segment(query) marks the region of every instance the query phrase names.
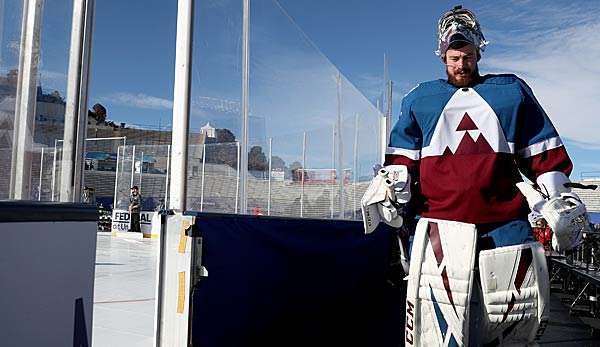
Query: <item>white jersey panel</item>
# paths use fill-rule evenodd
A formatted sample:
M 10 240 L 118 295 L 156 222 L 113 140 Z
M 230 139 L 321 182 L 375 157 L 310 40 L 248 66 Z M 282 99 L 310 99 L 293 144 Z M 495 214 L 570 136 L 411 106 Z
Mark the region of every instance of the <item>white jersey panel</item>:
M 422 157 L 439 156 L 450 150 L 452 154 L 456 153 L 465 136 L 470 136 L 473 142 L 478 144 L 487 143 L 493 152 L 514 153 L 514 144 L 507 141 L 503 130 L 496 114 L 490 105 L 472 88 L 461 88 L 454 93 L 442 111 L 435 128 L 430 144 L 422 149 L 421 153 Z

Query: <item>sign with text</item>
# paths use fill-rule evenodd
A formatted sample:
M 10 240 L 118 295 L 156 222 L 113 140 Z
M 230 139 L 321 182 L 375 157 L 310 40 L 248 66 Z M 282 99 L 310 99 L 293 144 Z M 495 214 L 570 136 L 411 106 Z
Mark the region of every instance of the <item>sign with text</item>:
M 112 221 L 111 232 L 126 232 L 130 230 L 131 216 L 130 212 L 126 210 L 122 210 L 114 209 L 112 215 Z M 140 228 L 143 233 L 151 233 L 152 225 L 152 218 L 156 212 L 152 211 L 142 211 L 140 214 Z

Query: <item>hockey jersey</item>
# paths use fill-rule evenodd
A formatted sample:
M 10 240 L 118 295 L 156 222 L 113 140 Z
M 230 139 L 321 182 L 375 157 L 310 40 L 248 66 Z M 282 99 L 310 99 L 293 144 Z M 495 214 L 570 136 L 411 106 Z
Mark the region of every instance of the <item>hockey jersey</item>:
M 416 212 L 422 216 L 477 224 L 502 222 L 519 218 L 526 218 L 529 211 L 524 197 L 514 185 L 522 180 L 521 173 L 535 182 L 536 177 L 548 171 L 560 171 L 569 176 L 572 169 L 572 164 L 560 138 L 550 120 L 525 82 L 514 75 L 485 75 L 473 87 L 458 88 L 441 79 L 420 84 L 406 95 L 402 101 L 401 114 L 391 132 L 389 146 L 386 152 L 386 165 L 399 164 L 408 166 L 411 176 L 416 183 L 414 198 Z

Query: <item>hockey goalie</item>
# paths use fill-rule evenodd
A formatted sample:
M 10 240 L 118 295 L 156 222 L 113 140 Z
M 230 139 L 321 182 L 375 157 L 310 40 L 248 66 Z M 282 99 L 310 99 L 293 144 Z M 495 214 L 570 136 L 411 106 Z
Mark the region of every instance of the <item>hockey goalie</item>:
M 459 6 L 441 16 L 438 25 L 438 54 L 445 66 L 447 78 L 421 83 L 403 98 L 400 115 L 391 132 L 384 167 L 376 174 L 361 202 L 366 233 L 373 232 L 381 221 L 397 228 L 403 224 L 403 208 L 408 205 L 420 215 L 408 257 L 408 246 L 401 247 L 408 274 L 405 337 L 405 346 L 433 346 L 530 345 L 543 331 L 548 318 L 549 282 L 543 247 L 534 241 L 527 216 L 531 209 L 541 214 L 553 230 L 553 247 L 560 251 L 576 247 L 589 224 L 585 206 L 571 190 L 568 177 L 573 166 L 557 132 L 528 85 L 516 75 L 479 75 L 478 64 L 487 42 L 473 13 Z

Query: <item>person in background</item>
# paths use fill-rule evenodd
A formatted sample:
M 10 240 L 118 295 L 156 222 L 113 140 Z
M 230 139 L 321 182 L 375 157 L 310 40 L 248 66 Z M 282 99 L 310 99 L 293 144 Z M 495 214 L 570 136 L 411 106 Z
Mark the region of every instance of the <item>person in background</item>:
M 131 216 L 130 232 L 141 232 L 140 223 L 141 196 L 139 193 L 139 188 L 136 186 L 132 186 L 131 191 L 129 208 L 130 216 Z
M 535 239 L 543 245 L 545 251 L 550 251 L 552 248 L 552 231 L 545 219 L 541 218 L 536 220 L 535 225 L 532 229 L 533 229 L 533 235 Z

